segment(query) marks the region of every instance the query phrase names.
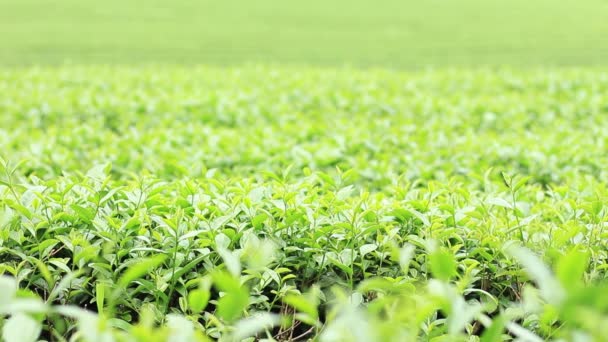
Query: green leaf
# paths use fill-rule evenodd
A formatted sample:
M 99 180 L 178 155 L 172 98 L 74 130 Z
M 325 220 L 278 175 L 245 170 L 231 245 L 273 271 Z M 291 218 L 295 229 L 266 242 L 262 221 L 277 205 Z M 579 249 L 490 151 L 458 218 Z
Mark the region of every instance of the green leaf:
M 376 250 L 379 247 L 375 244 L 365 244 L 360 247 L 360 251 L 361 257 L 364 257 L 365 255 L 370 253 Z
M 383 278 L 376 277 L 372 277 L 367 279 L 363 281 L 357 286 L 356 290 L 361 293 L 376 292 L 388 292 L 392 291 L 396 289 L 394 284 L 388 280 Z
M 429 255 L 429 266 L 434 277 L 440 280 L 447 281 L 453 277 L 457 275 L 457 264 L 453 255 L 444 249 L 438 249 Z
M 398 253 L 398 258 L 399 264 L 403 273 L 406 274 L 408 273 L 409 267 L 411 261 L 414 256 L 415 250 L 415 246 L 411 244 L 407 244 L 397 251 Z
M 234 332 L 231 339 L 233 341 L 243 341 L 245 338 L 253 336 L 266 330 L 269 330 L 276 326 L 280 323 L 280 317 L 279 315 L 263 312 L 262 312 L 241 320 L 236 323 L 234 327 Z
M 236 277 L 241 274 L 241 265 L 239 255 L 235 251 L 231 251 L 227 249 L 218 247 L 217 252 L 222 258 L 227 269 L 232 275 Z
M 75 211 L 79 218 L 84 222 L 88 224 L 90 224 L 94 218 L 96 213 L 94 209 L 92 208 L 87 208 L 77 205 L 70 205 L 71 209 Z
M 136 263 L 128 268 L 123 274 L 117 283 L 119 287 L 125 288 L 133 281 L 148 273 L 153 269 L 159 266 L 166 260 L 167 256 L 165 255 L 159 255 L 149 258 L 145 258 L 140 260 Z
M 0 307 L 0 314 L 8 314 L 17 312 L 37 314 L 41 314 L 47 312 L 49 308 L 43 301 L 36 297 L 28 298 L 18 298 L 19 299 L 14 300 L 6 305 Z
M 102 315 L 104 311 L 105 293 L 105 288 L 106 288 L 105 284 L 101 283 L 97 283 L 95 287 L 96 304 L 98 313 Z
M 531 178 L 530 176 L 525 176 L 527 177 L 523 177 L 517 181 L 513 189 L 513 191 L 517 191 L 525 185 Z
M 227 249 L 231 242 L 231 239 L 226 235 L 222 233 L 218 233 L 220 234 L 217 234 L 214 240 L 215 240 L 215 244 L 217 249 Z
M 237 291 L 231 292 L 226 294 L 218 300 L 217 305 L 217 315 L 221 318 L 227 321 L 233 321 L 240 317 L 243 311 L 245 310 L 249 303 L 249 299 L 248 292 L 242 288 Z
M 297 294 L 289 294 L 283 298 L 283 302 L 291 306 L 298 311 L 306 314 L 315 320 L 317 320 L 318 316 L 318 312 L 316 303 L 303 295 Z
M 196 341 L 194 325 L 191 321 L 180 315 L 174 314 L 170 314 L 166 316 L 167 322 L 167 326 L 170 330 L 170 334 L 167 339 L 167 341 Z
M 29 209 L 17 202 L 11 199 L 3 199 L 4 202 L 11 208 L 17 211 L 27 218 L 32 220 L 33 215 Z
M 589 254 L 582 252 L 575 248 L 560 258 L 557 263 L 556 270 L 557 276 L 562 286 L 568 291 L 572 291 L 578 288 L 582 285 L 582 278 L 584 273 L 587 268 L 589 261 Z
M 340 269 L 345 273 L 350 276 L 352 276 L 353 272 L 353 269 L 350 267 L 344 264 L 342 261 L 332 257 L 330 260 L 331 263 L 336 266 Z
M 178 279 L 201 263 L 204 259 L 208 258 L 208 256 L 206 255 L 200 255 L 200 256 L 194 259 L 184 266 L 180 268 L 178 268 L 175 272 L 173 279 Z
M 252 226 L 257 229 L 261 229 L 264 222 L 268 219 L 268 215 L 264 213 L 263 213 L 256 215 L 252 220 Z
M 506 172 L 502 171 L 500 172 L 501 178 L 504 184 L 507 188 L 511 188 L 512 181 L 512 177 L 507 174 Z
M 225 294 L 217 301 L 217 310 L 216 312 L 219 317 L 227 321 L 232 321 L 240 317 L 242 313 L 249 304 L 249 291 L 243 286 L 242 286 L 237 278 L 230 275 L 225 272 L 215 272 L 213 275 L 213 281 L 216 288 Z
M 486 201 L 486 203 L 497 206 L 503 207 L 509 209 L 513 209 L 513 205 L 505 200 L 501 198 L 497 197 L 492 197 L 494 198 L 488 198 Z
M 0 307 L 9 303 L 13 300 L 17 292 L 18 287 L 17 282 L 14 278 L 4 275 L 0 275 Z
M 227 292 L 234 292 L 240 290 L 241 286 L 239 279 L 223 271 L 217 271 L 212 274 L 213 283 L 216 288 L 220 291 Z
M 15 313 L 7 320 L 2 328 L 2 336 L 4 341 L 9 342 L 33 342 L 37 341 L 42 329 L 41 324 L 29 316 L 23 313 Z
M 491 342 L 502 341 L 502 335 L 505 328 L 506 322 L 504 315 L 500 315 L 494 319 L 489 327 L 487 327 L 481 336 L 480 342 Z
M 204 310 L 208 303 L 210 296 L 209 291 L 205 291 L 200 289 L 192 290 L 188 295 L 188 304 L 191 311 L 195 313 L 198 313 Z
M 44 258 L 48 253 L 56 244 L 60 242 L 59 240 L 55 239 L 49 239 L 42 241 L 38 246 L 38 250 L 42 258 Z
M 28 258 L 32 263 L 36 265 L 46 282 L 49 290 L 50 290 L 55 286 L 55 282 L 51 273 L 48 268 L 44 263 L 37 259 L 33 257 Z

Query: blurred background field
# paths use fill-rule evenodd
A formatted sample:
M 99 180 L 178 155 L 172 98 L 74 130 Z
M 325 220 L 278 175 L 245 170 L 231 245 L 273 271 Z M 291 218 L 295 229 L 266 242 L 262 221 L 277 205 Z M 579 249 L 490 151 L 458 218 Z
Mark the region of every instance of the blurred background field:
M 502 1 L 498 0 L 416 1 L 381 0 L 377 1 L 343 0 L 280 1 L 274 0 L 241 1 L 229 0 L 124 1 L 38 0 L 0 0 L 0 65 L 8 66 L 37 64 L 50 65 L 69 62 L 79 64 L 128 64 L 151 63 L 233 65 L 253 63 L 327 66 L 351 66 L 408 68 L 456 66 L 466 67 L 507 65 L 524 66 L 602 65 L 608 61 L 608 0 L 526 1 L 522 0 Z

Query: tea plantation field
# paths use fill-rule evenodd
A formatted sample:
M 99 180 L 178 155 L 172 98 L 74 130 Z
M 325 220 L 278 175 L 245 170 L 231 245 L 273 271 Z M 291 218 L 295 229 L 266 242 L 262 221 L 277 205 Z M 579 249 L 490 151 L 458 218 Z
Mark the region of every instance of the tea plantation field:
M 137 65 L 143 63 L 196 64 L 240 66 L 244 63 L 339 66 L 348 65 L 369 67 L 422 68 L 429 66 L 489 66 L 516 65 L 522 67 L 556 65 L 579 66 L 606 65 L 608 57 L 608 0 L 427 0 L 318 0 L 296 1 L 268 0 L 126 0 L 85 1 L 81 0 L 0 0 L 0 65 L 54 65 L 66 63 L 113 63 Z
M 73 66 L 3 69 L 0 73 L 0 322 L 5 341 L 337 341 L 602 341 L 608 321 L 607 246 L 608 160 L 608 71 L 599 69 L 548 69 L 536 70 L 492 69 L 401 72 L 329 68 L 255 67 L 230 68 Z

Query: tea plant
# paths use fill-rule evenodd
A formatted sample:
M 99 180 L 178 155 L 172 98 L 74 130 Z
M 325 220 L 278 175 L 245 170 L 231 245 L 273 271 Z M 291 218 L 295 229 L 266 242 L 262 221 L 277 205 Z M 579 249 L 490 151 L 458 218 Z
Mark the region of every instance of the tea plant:
M 0 77 L 0 111 L 6 114 L 0 132 L 0 326 L 5 341 L 249 341 L 374 341 L 441 340 L 452 341 L 601 341 L 608 318 L 605 212 L 608 193 L 602 147 L 607 136 L 600 123 L 607 110 L 608 78 L 605 73 L 579 70 L 513 72 L 509 70 L 394 73 L 379 71 L 247 68 L 219 69 L 70 67 L 3 71 Z

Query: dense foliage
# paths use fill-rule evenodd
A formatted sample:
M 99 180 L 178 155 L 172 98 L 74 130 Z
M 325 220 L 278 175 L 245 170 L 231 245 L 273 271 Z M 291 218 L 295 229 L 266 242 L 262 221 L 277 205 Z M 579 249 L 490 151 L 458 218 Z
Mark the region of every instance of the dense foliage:
M 407 341 L 600 340 L 608 322 L 606 220 L 608 195 L 605 151 L 608 135 L 603 122 L 608 111 L 608 73 L 593 70 L 527 71 L 496 70 L 401 73 L 382 71 L 253 67 L 245 69 L 80 67 L 0 71 L 0 261 L 0 324 L 4 340 L 162 341 L 231 340 Z

